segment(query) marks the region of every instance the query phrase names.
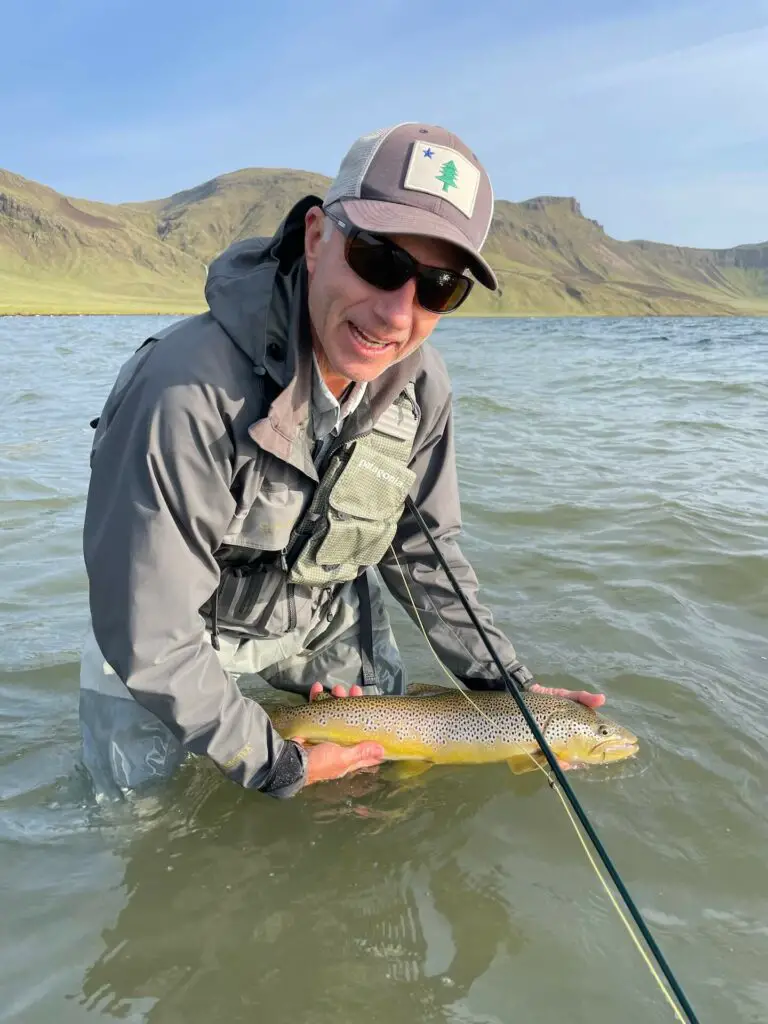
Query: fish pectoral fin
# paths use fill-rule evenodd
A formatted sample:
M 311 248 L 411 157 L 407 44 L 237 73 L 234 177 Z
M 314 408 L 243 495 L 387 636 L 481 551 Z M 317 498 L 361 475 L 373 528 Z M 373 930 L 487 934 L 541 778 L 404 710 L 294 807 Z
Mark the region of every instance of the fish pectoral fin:
M 412 683 L 407 686 L 406 690 L 407 696 L 423 696 L 444 694 L 450 692 L 450 688 L 439 684 L 419 683 Z
M 419 776 L 429 770 L 432 766 L 432 762 L 423 760 L 403 760 L 390 762 L 388 769 L 388 774 L 392 775 L 395 780 L 402 781 Z
M 545 757 L 541 752 L 535 753 L 522 753 L 512 758 L 507 759 L 507 765 L 512 772 L 517 775 L 524 774 L 535 770 L 539 767 L 547 766 L 547 762 Z

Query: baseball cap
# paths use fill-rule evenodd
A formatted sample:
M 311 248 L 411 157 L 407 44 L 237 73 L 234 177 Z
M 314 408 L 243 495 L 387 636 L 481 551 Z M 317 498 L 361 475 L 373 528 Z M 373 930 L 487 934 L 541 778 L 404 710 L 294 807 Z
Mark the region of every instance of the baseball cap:
M 346 154 L 324 200 L 324 208 L 339 203 L 346 216 L 357 228 L 379 234 L 411 234 L 441 239 L 458 247 L 469 256 L 469 268 L 480 283 L 493 291 L 498 287 L 495 273 L 480 253 L 491 226 L 494 198 L 490 179 L 474 153 L 454 134 L 441 127 L 415 122 L 407 122 L 373 132 L 357 139 Z

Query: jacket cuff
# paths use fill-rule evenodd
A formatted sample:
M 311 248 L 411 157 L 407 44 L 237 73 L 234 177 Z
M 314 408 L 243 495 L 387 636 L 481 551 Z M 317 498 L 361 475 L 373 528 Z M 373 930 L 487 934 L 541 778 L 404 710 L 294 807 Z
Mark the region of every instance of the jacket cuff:
M 278 799 L 285 799 L 293 796 L 302 788 L 306 780 L 306 765 L 307 755 L 305 750 L 293 741 L 287 740 L 283 745 L 270 773 L 258 788 L 261 792 Z
M 518 662 L 512 666 L 507 668 L 507 672 L 516 684 L 519 690 L 524 691 L 528 690 L 535 681 L 533 674 L 526 666 Z
M 533 674 L 526 666 L 519 662 L 515 662 L 505 667 L 507 672 L 520 691 L 527 691 L 535 681 Z M 498 676 L 488 678 L 479 678 L 459 677 L 462 683 L 472 690 L 487 690 L 502 691 L 506 689 L 505 682 Z

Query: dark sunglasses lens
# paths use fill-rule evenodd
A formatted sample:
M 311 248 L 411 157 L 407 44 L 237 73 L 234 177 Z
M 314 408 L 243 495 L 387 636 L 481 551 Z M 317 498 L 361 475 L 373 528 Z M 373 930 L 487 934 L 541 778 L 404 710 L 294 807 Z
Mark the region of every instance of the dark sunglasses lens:
M 412 268 L 404 254 L 393 248 L 384 241 L 358 236 L 349 243 L 347 249 L 347 259 L 351 268 L 366 282 L 382 290 L 392 291 L 402 287 L 411 275 Z
M 417 287 L 417 299 L 424 308 L 435 313 L 444 313 L 452 311 L 459 307 L 471 290 L 472 284 L 468 278 L 450 271 L 439 271 L 435 270 L 427 273 L 420 277 Z
M 391 291 L 399 289 L 413 276 L 414 264 L 408 254 L 388 242 L 369 235 L 358 235 L 348 242 L 346 251 L 349 267 L 365 281 L 380 290 Z M 469 279 L 450 270 L 428 269 L 417 273 L 417 299 L 424 308 L 434 313 L 446 313 L 458 308 L 470 292 L 472 283 Z

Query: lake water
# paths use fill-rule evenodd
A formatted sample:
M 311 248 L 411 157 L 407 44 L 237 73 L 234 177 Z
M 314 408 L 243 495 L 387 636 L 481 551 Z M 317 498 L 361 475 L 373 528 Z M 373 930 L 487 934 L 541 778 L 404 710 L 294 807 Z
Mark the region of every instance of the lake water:
M 91 429 L 119 364 L 164 318 L 0 318 L 0 881 L 0 1022 L 107 1021 L 189 1024 L 228 1021 L 507 1024 L 512 1021 L 633 1024 L 674 1018 L 595 877 L 559 802 L 539 773 L 514 778 L 504 766 L 433 770 L 404 790 L 367 775 L 312 789 L 287 803 L 243 792 L 200 761 L 188 764 L 162 793 L 133 805 L 95 807 L 78 769 L 77 680 L 87 601 L 80 546 Z M 768 659 L 768 322 L 757 320 L 540 320 L 446 322 L 435 335 L 454 379 L 466 549 L 497 619 L 542 683 L 603 690 L 611 712 L 641 737 L 641 754 L 626 765 L 571 775 L 571 780 L 703 1023 L 768 1022 Z M 395 619 L 416 679 L 443 679 L 415 629 L 398 609 Z

